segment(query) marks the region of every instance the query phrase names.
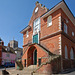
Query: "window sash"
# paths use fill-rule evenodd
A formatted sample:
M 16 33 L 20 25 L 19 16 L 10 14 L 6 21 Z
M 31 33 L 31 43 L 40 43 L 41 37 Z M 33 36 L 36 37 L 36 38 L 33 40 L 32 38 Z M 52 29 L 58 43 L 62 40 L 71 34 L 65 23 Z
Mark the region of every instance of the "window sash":
M 33 31 L 34 33 L 38 31 L 40 31 L 40 18 L 39 18 L 35 20 L 33 26 Z
M 68 25 L 64 24 L 64 32 L 67 33 L 67 26 Z
M 65 58 L 68 59 L 68 55 L 67 46 L 65 46 Z
M 70 55 L 70 59 L 74 59 L 74 53 L 72 48 L 71 47 Z
M 52 24 L 52 16 L 49 16 L 47 20 L 47 26 L 51 26 Z

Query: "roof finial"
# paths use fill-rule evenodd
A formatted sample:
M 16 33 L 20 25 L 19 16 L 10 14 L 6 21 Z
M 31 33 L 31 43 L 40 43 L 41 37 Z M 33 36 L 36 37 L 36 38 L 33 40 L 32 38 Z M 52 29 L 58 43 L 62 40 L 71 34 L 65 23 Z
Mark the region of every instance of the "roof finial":
M 35 4 L 39 4 L 39 2 L 37 0 Z
M 63 1 L 65 0 L 61 0 Z

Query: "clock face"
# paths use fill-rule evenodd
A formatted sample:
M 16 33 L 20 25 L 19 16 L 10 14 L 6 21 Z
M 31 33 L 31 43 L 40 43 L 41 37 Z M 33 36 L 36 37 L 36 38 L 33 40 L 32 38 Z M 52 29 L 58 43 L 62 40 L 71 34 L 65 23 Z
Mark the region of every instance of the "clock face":
M 38 6 L 35 10 L 35 13 L 39 12 L 38 11 Z

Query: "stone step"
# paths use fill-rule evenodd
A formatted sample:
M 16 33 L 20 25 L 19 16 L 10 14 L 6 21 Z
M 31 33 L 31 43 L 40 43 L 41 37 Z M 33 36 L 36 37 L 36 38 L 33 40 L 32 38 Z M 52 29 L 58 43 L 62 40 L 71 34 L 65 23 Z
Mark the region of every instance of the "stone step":
M 28 67 L 26 67 L 22 70 L 15 70 L 15 69 L 8 71 L 10 74 L 11 75 L 18 75 L 16 74 L 23 75 L 31 75 L 31 73 L 38 67 L 36 65 L 32 65 Z
M 31 65 L 27 68 L 30 69 L 36 69 L 37 67 L 37 65 Z

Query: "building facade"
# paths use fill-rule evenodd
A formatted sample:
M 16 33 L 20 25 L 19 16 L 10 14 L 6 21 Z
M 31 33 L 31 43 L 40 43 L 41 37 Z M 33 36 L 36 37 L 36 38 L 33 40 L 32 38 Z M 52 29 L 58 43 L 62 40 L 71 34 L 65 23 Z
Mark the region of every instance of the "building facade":
M 22 58 L 23 53 L 23 49 L 18 47 L 14 48 L 14 50 L 16 54 L 16 60 L 18 60 Z
M 18 47 L 18 41 L 14 40 L 11 40 L 8 44 L 8 46 L 13 48 L 15 52 L 16 56 L 16 60 L 21 59 L 21 58 L 23 54 L 23 49 Z
M 16 57 L 16 55 L 14 49 L 10 47 L 6 46 L 4 46 L 4 43 L 0 37 L 0 66 L 1 66 L 8 62 L 15 63 Z
M 19 47 L 18 46 L 18 42 L 14 40 L 12 40 L 8 43 L 8 47 L 9 46 L 13 48 Z
M 37 65 L 39 67 L 43 62 L 47 62 L 45 58 L 49 57 L 49 55 L 52 59 L 52 55 L 60 56 L 60 58 L 57 62 L 57 60 L 50 65 L 53 67 L 54 67 L 53 70 L 55 67 L 59 67 L 55 69 L 57 69 L 59 71 L 71 68 L 74 68 L 75 66 L 75 38 L 75 19 L 72 13 L 65 2 L 63 1 L 62 1 L 59 3 L 51 9 L 49 10 L 44 6 L 38 2 L 36 2 L 36 5 L 33 11 L 33 13 L 28 26 L 21 31 L 21 32 L 23 35 L 23 53 L 22 60 L 23 66 L 27 67 L 28 66 L 33 65 Z M 40 67 L 39 71 L 40 69 L 43 73 L 44 68 Z M 50 66 L 47 65 L 50 70 Z

